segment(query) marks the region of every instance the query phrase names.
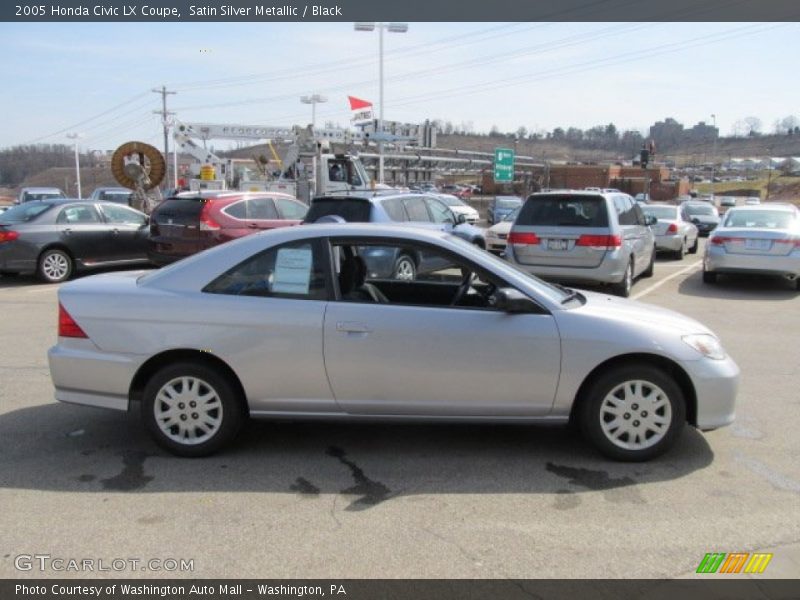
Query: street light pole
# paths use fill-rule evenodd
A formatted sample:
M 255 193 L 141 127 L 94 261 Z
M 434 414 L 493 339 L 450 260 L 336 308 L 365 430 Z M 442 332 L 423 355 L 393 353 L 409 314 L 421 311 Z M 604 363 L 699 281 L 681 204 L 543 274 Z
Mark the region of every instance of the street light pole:
M 715 199 L 715 182 L 716 152 L 716 148 L 718 133 L 716 129 L 716 115 L 712 113 L 713 127 L 714 129 L 713 136 L 712 167 L 711 188 L 712 199 L 716 200 Z
M 82 199 L 81 181 L 80 170 L 79 158 L 78 145 L 78 139 L 83 136 L 78 133 L 71 133 L 67 134 L 67 138 L 74 140 L 74 152 L 75 160 L 76 178 L 78 198 Z
M 358 22 L 354 24 L 356 31 L 372 31 L 377 27 L 379 31 L 379 110 L 378 125 L 377 129 L 379 133 L 383 133 L 384 121 L 384 44 L 383 35 L 384 29 L 394 33 L 404 33 L 408 31 L 408 23 L 388 23 Z M 379 164 L 379 183 L 384 183 L 384 166 L 383 141 L 379 138 L 378 142 Z

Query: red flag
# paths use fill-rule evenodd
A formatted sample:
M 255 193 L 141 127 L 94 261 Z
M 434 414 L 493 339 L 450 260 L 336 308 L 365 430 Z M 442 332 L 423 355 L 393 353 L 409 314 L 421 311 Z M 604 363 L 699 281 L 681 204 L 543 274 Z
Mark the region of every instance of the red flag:
M 350 96 L 348 96 L 349 101 L 351 110 L 355 110 L 368 107 L 372 107 L 372 103 L 367 101 L 363 100 Z

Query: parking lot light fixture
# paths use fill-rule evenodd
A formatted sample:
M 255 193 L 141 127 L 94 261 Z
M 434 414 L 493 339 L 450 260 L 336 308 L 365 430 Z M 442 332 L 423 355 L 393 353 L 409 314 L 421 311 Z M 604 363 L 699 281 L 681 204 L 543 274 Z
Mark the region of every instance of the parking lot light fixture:
M 383 33 L 385 29 L 392 33 L 407 33 L 409 24 L 396 22 L 391 23 L 361 22 L 355 22 L 354 27 L 355 31 L 369 32 L 374 31 L 377 27 L 379 34 L 379 113 L 377 131 L 382 133 L 384 121 L 384 79 L 383 56 L 384 54 Z M 378 143 L 379 165 L 379 183 L 384 183 L 384 167 L 383 142 L 379 140 Z
M 312 107 L 312 129 L 315 128 L 316 122 L 316 105 L 319 103 L 324 103 L 328 101 L 328 97 L 318 94 L 312 94 L 307 96 L 301 96 L 300 101 L 305 104 L 310 104 Z
M 79 159 L 78 144 L 78 139 L 84 136 L 83 134 L 77 133 L 69 133 L 66 137 L 70 139 L 74 140 L 74 145 L 75 167 L 76 172 L 77 192 L 78 198 L 82 200 L 81 180 Z

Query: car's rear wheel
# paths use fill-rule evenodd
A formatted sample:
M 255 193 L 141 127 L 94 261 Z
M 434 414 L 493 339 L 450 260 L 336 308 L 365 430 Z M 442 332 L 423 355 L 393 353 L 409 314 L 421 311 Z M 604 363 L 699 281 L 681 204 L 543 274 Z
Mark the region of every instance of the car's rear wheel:
M 629 297 L 633 283 L 633 260 L 628 261 L 628 265 L 621 281 L 611 286 L 612 293 L 625 298 Z
M 606 456 L 623 461 L 642 461 L 651 459 L 663 453 L 672 446 L 683 428 L 686 418 L 686 408 L 683 393 L 675 381 L 659 368 L 646 364 L 634 364 L 629 366 L 620 366 L 603 373 L 592 382 L 581 400 L 580 413 L 580 426 L 585 436 Z
M 398 257 L 395 263 L 393 273 L 393 278 L 397 280 L 412 281 L 416 279 L 416 265 L 414 261 L 410 256 L 403 254 Z
M 698 252 L 699 244 L 699 234 L 695 239 L 694 244 L 690 247 L 688 252 L 691 254 L 695 254 Z
M 681 242 L 681 246 L 678 250 L 674 252 L 674 258 L 677 260 L 682 260 L 687 253 L 688 249 L 687 239 L 683 238 Z
M 60 249 L 49 249 L 42 253 L 39 258 L 37 270 L 40 279 L 48 283 L 60 283 L 70 278 L 74 268 L 74 264 L 72 259 L 68 253 Z
M 647 278 L 654 276 L 654 268 L 656 253 L 656 249 L 654 246 L 651 256 L 647 269 L 642 273 L 642 277 Z
M 210 455 L 223 447 L 234 439 L 245 419 L 242 401 L 234 385 L 215 368 L 202 364 L 178 363 L 163 368 L 154 375 L 143 390 L 142 417 L 146 427 L 157 443 L 168 451 L 183 457 L 198 457 Z

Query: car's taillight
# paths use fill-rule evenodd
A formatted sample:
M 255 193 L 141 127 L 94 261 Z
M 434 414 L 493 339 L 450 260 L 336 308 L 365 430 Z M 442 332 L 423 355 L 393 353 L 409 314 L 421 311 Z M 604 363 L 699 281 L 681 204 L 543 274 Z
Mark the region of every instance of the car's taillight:
M 612 248 L 621 247 L 622 244 L 620 235 L 586 235 L 581 235 L 576 243 L 577 246 L 607 248 Z
M 730 242 L 743 241 L 743 238 L 739 238 L 726 236 L 712 236 L 709 241 L 713 245 L 720 246 Z
M 796 238 L 792 237 L 793 238 L 782 239 L 778 239 L 774 240 L 774 243 L 787 244 L 793 245 L 796 248 L 800 248 L 800 238 Z
M 666 233 L 677 233 L 678 229 L 677 224 L 673 223 L 671 223 L 668 227 L 666 231 L 668 232 Z
M 519 245 L 539 245 L 541 240 L 534 232 L 511 232 L 508 236 L 507 243 Z
M 5 231 L 0 231 L 0 243 L 13 241 L 19 239 L 19 232 L 11 230 Z
M 209 204 L 206 203 L 203 207 L 200 214 L 199 230 L 212 231 L 221 229 L 221 225 L 216 222 L 208 213 Z
M 89 338 L 63 306 L 59 302 L 58 337 Z

